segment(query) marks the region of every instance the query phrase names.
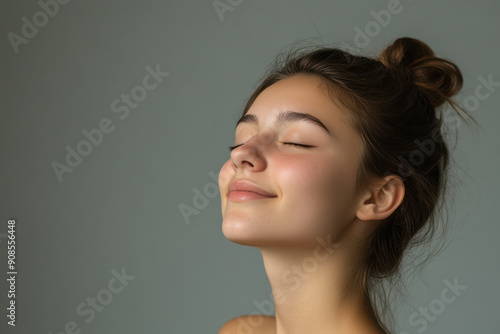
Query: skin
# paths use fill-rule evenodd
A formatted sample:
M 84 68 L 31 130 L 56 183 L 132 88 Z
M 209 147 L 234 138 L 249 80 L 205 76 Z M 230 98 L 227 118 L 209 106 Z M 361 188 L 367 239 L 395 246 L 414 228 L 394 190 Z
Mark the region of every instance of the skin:
M 256 99 L 247 114 L 253 114 L 258 118 L 259 124 L 242 123 L 236 128 L 234 145 L 244 144 L 233 150 L 220 170 L 219 181 L 223 222 L 221 231 L 228 240 L 243 245 L 258 247 L 272 288 L 276 315 L 271 325 L 265 320 L 266 330 L 252 322 L 256 333 L 262 332 L 283 334 L 306 333 L 385 333 L 378 324 L 368 299 L 358 289 L 346 298 L 346 287 L 351 278 L 350 274 L 358 268 L 354 265 L 365 257 L 369 237 L 376 229 L 402 202 L 404 195 L 404 185 L 399 177 L 392 175 L 374 180 L 375 188 L 358 194 L 354 192 L 355 179 L 363 148 L 360 137 L 347 123 L 344 114 L 327 94 L 326 87 L 318 76 L 300 74 L 280 81 L 267 88 Z M 228 200 L 228 186 L 235 178 L 248 180 L 278 197 L 237 202 Z M 307 113 L 316 117 L 328 128 L 330 134 L 314 124 L 303 121 L 286 122 L 277 126 L 274 122 L 277 113 L 287 110 Z M 315 146 L 308 148 L 284 145 L 284 141 Z

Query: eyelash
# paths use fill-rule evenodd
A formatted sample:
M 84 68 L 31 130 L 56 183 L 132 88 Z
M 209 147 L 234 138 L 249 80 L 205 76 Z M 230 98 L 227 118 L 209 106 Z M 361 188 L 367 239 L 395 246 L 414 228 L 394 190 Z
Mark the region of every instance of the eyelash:
M 283 144 L 295 146 L 300 147 L 309 148 L 314 146 L 308 145 L 299 144 L 295 143 L 285 142 Z M 244 144 L 240 144 L 235 146 L 230 146 L 229 149 L 230 152 L 236 148 Z

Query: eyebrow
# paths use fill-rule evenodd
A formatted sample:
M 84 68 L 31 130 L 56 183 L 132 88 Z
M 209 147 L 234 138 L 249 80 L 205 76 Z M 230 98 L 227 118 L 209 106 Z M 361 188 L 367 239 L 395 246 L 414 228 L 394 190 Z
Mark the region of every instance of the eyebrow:
M 330 135 L 330 130 L 317 118 L 311 114 L 294 111 L 286 110 L 288 111 L 280 111 L 275 120 L 275 124 L 279 125 L 284 123 L 302 121 L 311 123 L 320 127 L 324 130 Z M 236 124 L 235 129 L 237 128 L 239 124 L 244 123 L 248 123 L 257 125 L 259 124 L 257 116 L 253 114 L 246 114 L 239 119 Z

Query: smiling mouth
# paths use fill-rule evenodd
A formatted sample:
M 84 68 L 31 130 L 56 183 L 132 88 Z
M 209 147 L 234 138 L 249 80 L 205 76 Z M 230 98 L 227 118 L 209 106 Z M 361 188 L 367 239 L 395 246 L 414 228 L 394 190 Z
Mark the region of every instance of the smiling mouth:
M 236 191 L 231 191 L 228 195 L 228 200 L 233 201 L 243 201 L 261 199 L 270 199 L 278 197 L 276 196 L 267 196 L 257 193 L 249 191 L 235 190 Z

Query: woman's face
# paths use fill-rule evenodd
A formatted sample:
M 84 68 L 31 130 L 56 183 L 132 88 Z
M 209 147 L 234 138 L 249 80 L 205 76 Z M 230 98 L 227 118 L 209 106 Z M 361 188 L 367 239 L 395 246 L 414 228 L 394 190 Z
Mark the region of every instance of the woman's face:
M 254 246 L 271 245 L 314 245 L 317 237 L 331 236 L 332 243 L 355 217 L 356 201 L 354 190 L 355 179 L 362 148 L 361 140 L 344 120 L 342 113 L 326 93 L 325 86 L 319 86 L 323 82 L 317 76 L 297 75 L 280 81 L 265 89 L 256 99 L 247 114 L 258 120 L 258 124 L 254 122 L 240 122 L 236 129 L 234 145 L 244 144 L 232 150 L 229 160 L 222 166 L 219 176 L 219 183 L 223 221 L 222 226 L 223 233 L 228 240 L 241 244 Z M 228 191 L 231 181 L 246 180 L 276 196 L 263 198 L 243 200 L 228 199 Z M 320 121 L 327 129 L 311 121 L 294 120 L 277 123 L 276 118 L 279 114 L 287 111 L 308 114 Z M 293 143 L 314 146 L 304 147 L 284 144 Z

